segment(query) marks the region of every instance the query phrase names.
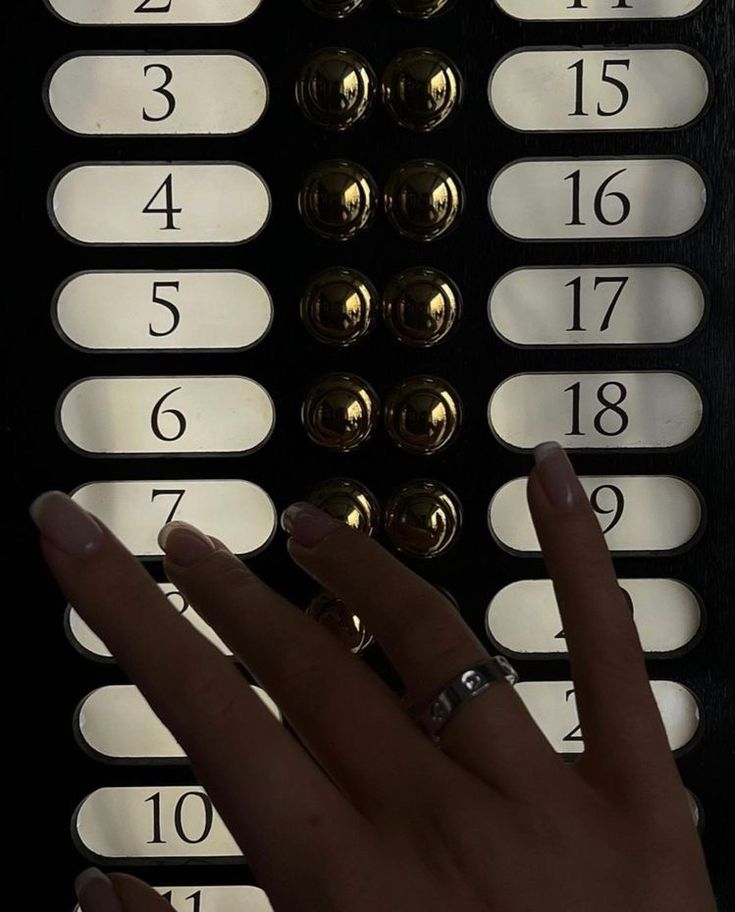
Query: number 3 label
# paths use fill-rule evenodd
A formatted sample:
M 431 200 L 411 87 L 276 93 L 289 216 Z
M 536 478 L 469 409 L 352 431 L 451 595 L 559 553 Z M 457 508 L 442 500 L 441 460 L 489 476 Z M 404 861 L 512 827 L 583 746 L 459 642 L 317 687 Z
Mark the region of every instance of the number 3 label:
M 707 204 L 707 188 L 703 176 L 693 165 L 679 159 L 650 158 L 638 159 L 572 159 L 522 160 L 511 163 L 496 176 L 489 191 L 488 204 L 491 217 L 500 230 L 517 240 L 605 240 L 613 238 L 658 238 L 679 236 L 694 228 L 703 217 Z

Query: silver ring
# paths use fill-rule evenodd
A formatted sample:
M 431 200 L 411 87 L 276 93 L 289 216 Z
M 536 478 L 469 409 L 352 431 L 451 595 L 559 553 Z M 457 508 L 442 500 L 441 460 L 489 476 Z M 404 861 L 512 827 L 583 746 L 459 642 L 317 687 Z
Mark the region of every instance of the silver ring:
M 412 717 L 435 742 L 439 741 L 438 734 L 459 705 L 477 696 L 493 684 L 504 679 L 512 686 L 518 681 L 518 674 L 503 656 L 496 656 L 463 671 L 425 703 L 415 705 L 408 710 Z

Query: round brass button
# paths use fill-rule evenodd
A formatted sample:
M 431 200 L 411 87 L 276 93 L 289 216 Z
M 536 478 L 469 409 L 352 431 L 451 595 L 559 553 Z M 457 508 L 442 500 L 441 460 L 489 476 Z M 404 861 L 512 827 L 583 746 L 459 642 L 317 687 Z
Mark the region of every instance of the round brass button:
M 420 479 L 405 484 L 391 496 L 385 507 L 384 529 L 396 550 L 420 557 L 435 557 L 444 552 L 456 541 L 461 525 L 461 505 L 454 492 L 440 482 L 424 479 Z
M 379 520 L 380 508 L 377 500 L 370 490 L 359 482 L 349 478 L 331 478 L 314 487 L 307 495 L 305 499 L 334 517 L 344 522 L 353 529 L 372 536 Z
M 455 224 L 463 208 L 463 192 L 458 176 L 444 164 L 430 160 L 414 160 L 402 165 L 391 174 L 385 187 L 384 204 L 388 217 L 399 233 L 414 240 L 425 241 L 434 240 L 447 233 Z
M 331 160 L 320 163 L 308 173 L 299 195 L 299 210 L 307 225 L 322 237 L 335 240 L 348 240 L 367 227 L 372 221 L 376 213 L 377 187 L 371 175 L 359 165 L 353 162 L 341 160 Z
M 372 387 L 359 377 L 351 374 L 334 373 L 324 376 L 311 387 L 302 406 L 301 418 L 308 435 L 312 441 L 322 446 L 344 452 L 354 450 L 365 442 L 374 432 L 379 412 L 379 400 Z
M 366 117 L 373 104 L 376 88 L 376 80 L 372 70 L 363 56 L 352 50 L 332 47 L 322 49 L 315 53 L 302 69 L 296 84 L 297 101 L 304 114 L 317 125 L 341 131 L 348 129 Z
M 301 319 L 310 333 L 322 343 L 345 347 L 353 344 L 367 335 L 375 326 L 377 307 L 377 291 L 365 276 L 352 268 L 335 267 L 323 270 L 311 279 L 301 299 L 300 308 Z
M 401 341 L 411 346 L 422 347 L 432 346 L 444 340 L 461 316 L 461 295 L 455 284 L 448 276 L 436 269 L 425 267 L 413 267 L 402 272 L 391 279 L 385 289 L 382 304 L 383 318 L 388 329 Z
M 447 10 L 454 0 L 390 0 L 391 4 L 396 12 L 407 17 L 418 19 L 427 19 Z
M 364 651 L 373 641 L 373 637 L 366 629 L 360 618 L 350 610 L 341 599 L 326 591 L 321 591 L 307 606 L 306 615 L 312 617 L 321 625 L 340 640 L 352 653 L 356 655 Z
M 346 17 L 357 11 L 361 8 L 367 5 L 366 0 L 304 0 L 305 4 L 313 11 L 319 14 L 330 18 L 341 19 Z
M 420 132 L 428 132 L 444 124 L 460 103 L 462 92 L 461 76 L 456 66 L 447 56 L 436 50 L 425 48 L 415 48 L 403 52 L 393 59 L 385 71 L 382 81 L 382 96 L 388 110 L 399 125 Z
M 384 411 L 385 426 L 389 435 L 400 448 L 413 453 L 427 455 L 436 453 L 446 448 L 457 436 L 461 422 L 461 402 L 458 394 L 445 380 L 422 375 L 408 378 L 391 391 L 385 402 Z

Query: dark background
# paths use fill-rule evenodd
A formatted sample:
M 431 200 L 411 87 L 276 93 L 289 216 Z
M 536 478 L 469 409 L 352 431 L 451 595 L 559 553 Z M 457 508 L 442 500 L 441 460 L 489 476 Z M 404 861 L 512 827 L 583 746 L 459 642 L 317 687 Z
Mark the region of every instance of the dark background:
M 693 482 L 706 501 L 706 529 L 694 548 L 673 556 L 619 558 L 620 577 L 674 577 L 691 585 L 703 598 L 707 625 L 703 640 L 683 657 L 649 662 L 650 677 L 677 680 L 693 690 L 703 705 L 702 737 L 679 761 L 684 780 L 704 808 L 703 840 L 722 912 L 732 911 L 732 731 L 733 606 L 732 587 L 733 364 L 732 0 L 711 0 L 686 20 L 528 24 L 508 18 L 487 0 L 459 0 L 447 13 L 424 23 L 401 18 L 382 0 L 343 23 L 322 19 L 295 0 L 267 0 L 249 21 L 230 27 L 74 27 L 54 18 L 39 0 L 8 4 L 4 103 L 7 173 L 4 215 L 6 349 L 11 501 L 19 501 L 9 525 L 19 553 L 9 552 L 5 603 L 5 648 L 14 677 L 6 683 L 8 794 L 14 804 L 9 870 L 31 858 L 36 871 L 29 883 L 35 908 L 72 909 L 72 878 L 88 863 L 73 848 L 68 821 L 84 794 L 102 785 L 171 784 L 192 781 L 186 766 L 106 766 L 84 755 L 73 740 L 72 715 L 79 700 L 94 687 L 122 680 L 115 665 L 94 663 L 78 655 L 64 636 L 62 599 L 41 564 L 25 509 L 32 498 L 49 487 L 68 490 L 93 479 L 244 477 L 265 487 L 280 510 L 319 480 L 345 474 L 366 483 L 382 502 L 399 483 L 419 476 L 443 480 L 459 494 L 465 513 L 459 546 L 434 562 L 407 561 L 455 597 L 467 622 L 482 636 L 486 606 L 494 592 L 517 578 L 545 576 L 540 559 L 511 557 L 495 545 L 486 526 L 487 504 L 500 484 L 530 470 L 530 456 L 509 452 L 495 441 L 484 420 L 488 395 L 503 378 L 518 371 L 663 369 L 681 371 L 698 381 L 707 403 L 704 432 L 678 452 L 579 454 L 574 461 L 580 473 L 673 474 Z M 714 101 L 706 116 L 681 132 L 527 136 L 510 131 L 493 118 L 486 99 L 487 76 L 497 59 L 519 46 L 677 44 L 700 51 L 714 72 Z M 76 50 L 163 50 L 238 49 L 258 61 L 271 85 L 270 109 L 252 132 L 238 138 L 75 138 L 51 124 L 42 104 L 42 82 L 54 60 Z M 210 160 L 242 160 L 263 175 L 273 194 L 273 214 L 265 231 L 249 244 L 228 248 L 83 248 L 62 239 L 47 220 L 46 193 L 56 173 L 77 160 Z M 494 229 L 485 206 L 488 185 L 501 166 L 520 156 L 673 154 L 691 158 L 709 174 L 713 203 L 702 227 L 683 240 L 595 244 L 519 244 Z M 239 268 L 261 278 L 275 299 L 275 323 L 264 341 L 246 353 L 209 355 L 91 355 L 64 345 L 51 324 L 50 305 L 56 286 L 77 270 L 126 268 Z M 681 347 L 630 350 L 522 351 L 506 346 L 492 333 L 485 315 L 488 291 L 504 272 L 519 265 L 675 263 L 701 275 L 710 295 L 709 317 L 701 332 Z M 71 382 L 89 375 L 211 373 L 252 375 L 271 392 L 278 417 L 274 435 L 261 451 L 243 458 L 153 460 L 89 459 L 64 446 L 53 425 L 57 398 Z M 294 99 L 295 75 L 311 51 L 329 44 L 353 48 L 366 56 L 378 74 L 398 51 L 423 44 L 449 53 L 465 75 L 466 97 L 461 112 L 446 128 L 417 136 L 395 126 L 379 103 L 368 121 L 342 136 L 314 127 L 301 116 Z M 365 164 L 381 186 L 395 164 L 416 157 L 438 158 L 457 170 L 467 192 L 467 207 L 458 231 L 428 246 L 398 238 L 382 215 L 362 237 L 343 245 L 319 239 L 303 227 L 295 203 L 301 177 L 312 163 L 336 156 Z M 439 266 L 459 284 L 466 305 L 459 329 L 444 345 L 425 351 L 406 351 L 382 328 L 355 349 L 334 352 L 313 340 L 298 321 L 298 300 L 309 276 L 326 265 L 356 266 L 381 289 L 393 274 L 411 265 Z M 423 458 L 402 454 L 382 434 L 351 456 L 332 455 L 309 443 L 299 423 L 299 408 L 305 392 L 316 377 L 339 368 L 360 374 L 384 396 L 399 379 L 425 371 L 446 378 L 462 395 L 466 417 L 460 441 L 441 456 Z M 287 558 L 281 531 L 269 548 L 249 565 L 303 606 L 316 589 Z M 159 884 L 255 883 L 246 865 L 136 870 Z M 522 679 L 568 679 L 568 663 L 559 660 L 517 661 Z M 377 650 L 365 659 L 388 676 Z

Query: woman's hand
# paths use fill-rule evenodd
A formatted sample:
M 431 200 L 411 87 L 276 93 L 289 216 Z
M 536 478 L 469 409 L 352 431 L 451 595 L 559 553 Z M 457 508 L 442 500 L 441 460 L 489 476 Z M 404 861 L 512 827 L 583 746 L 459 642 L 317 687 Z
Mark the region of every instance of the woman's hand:
M 283 712 L 303 744 L 278 724 L 235 667 L 176 612 L 144 569 L 107 529 L 61 494 L 45 495 L 33 507 L 46 560 L 67 598 L 101 638 L 181 745 L 277 912 L 560 912 L 714 912 L 715 904 L 696 828 L 651 689 L 637 632 L 595 516 L 565 454 L 556 445 L 543 444 L 528 482 L 529 505 L 559 604 L 568 646 L 585 749 L 580 761 L 562 762 L 506 680 L 457 708 L 442 732 L 440 749 L 415 725 L 391 690 L 332 635 L 262 582 L 220 543 L 181 523 L 172 523 L 161 532 L 166 574 L 240 659 Z M 372 540 L 306 504 L 285 512 L 289 554 L 309 575 L 348 604 L 374 634 L 406 686 L 409 703 L 422 703 L 464 669 L 488 657 L 485 648 L 442 594 Z M 164 912 L 168 903 L 133 877 L 85 877 L 79 889 L 84 912 Z

